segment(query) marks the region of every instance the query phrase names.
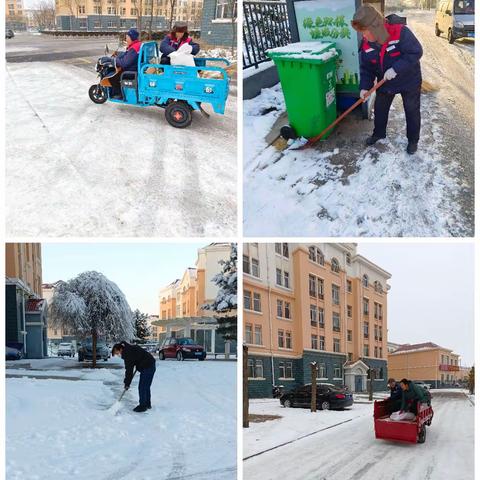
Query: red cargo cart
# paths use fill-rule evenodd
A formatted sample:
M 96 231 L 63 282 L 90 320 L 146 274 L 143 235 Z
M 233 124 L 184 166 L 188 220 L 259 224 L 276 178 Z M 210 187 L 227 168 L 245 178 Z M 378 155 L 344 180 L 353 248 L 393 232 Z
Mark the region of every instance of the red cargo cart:
M 433 410 L 431 406 L 425 403 L 418 402 L 418 413 L 413 421 L 395 421 L 391 420 L 387 405 L 387 401 L 383 400 L 374 402 L 374 418 L 375 438 L 382 439 L 407 442 L 410 443 L 424 443 L 426 438 L 426 427 L 431 424 L 433 417 Z

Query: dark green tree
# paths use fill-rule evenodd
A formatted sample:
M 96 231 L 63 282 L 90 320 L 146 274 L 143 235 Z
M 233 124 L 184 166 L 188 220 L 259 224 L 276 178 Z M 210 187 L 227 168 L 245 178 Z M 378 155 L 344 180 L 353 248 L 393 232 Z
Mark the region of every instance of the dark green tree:
M 136 339 L 140 341 L 144 341 L 150 334 L 150 329 L 147 322 L 148 316 L 147 314 L 143 313 L 137 309 L 133 312 L 133 316 L 135 324 Z

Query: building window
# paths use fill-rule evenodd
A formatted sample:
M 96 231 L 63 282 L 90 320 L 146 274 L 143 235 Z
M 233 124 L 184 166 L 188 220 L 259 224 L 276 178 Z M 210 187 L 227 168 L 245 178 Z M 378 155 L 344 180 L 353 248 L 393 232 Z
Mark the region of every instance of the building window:
M 332 316 L 333 324 L 333 331 L 340 332 L 340 314 L 337 312 L 333 312 Z
M 322 266 L 324 265 L 324 256 L 321 250 L 314 246 L 310 246 L 309 249 L 309 259 L 314 262 Z
M 252 325 L 250 324 L 246 324 L 245 327 L 245 341 L 247 344 L 251 344 L 253 343 L 252 330 Z
M 317 310 L 317 306 L 315 305 L 310 305 L 310 316 L 311 326 L 317 327 L 318 323 Z
M 292 362 L 288 362 L 280 361 L 279 364 L 279 373 L 280 371 L 279 377 L 282 378 L 293 378 L 293 367 Z
M 320 328 L 323 328 L 324 326 L 324 310 L 323 308 L 319 308 L 319 324 Z
M 254 293 L 253 298 L 253 303 L 254 311 L 259 312 L 261 312 L 261 297 L 259 293 Z
M 365 298 L 363 300 L 363 313 L 364 315 L 368 315 L 369 313 L 369 300 Z
M 84 5 L 80 5 L 79 7 L 78 5 L 78 14 L 85 14 L 85 7 Z
M 282 247 L 283 255 L 285 258 L 289 258 L 289 250 L 288 243 L 283 243 Z
M 335 285 L 332 285 L 332 300 L 333 304 L 338 305 L 340 302 L 340 290 L 339 286 Z
M 263 378 L 263 360 L 248 359 L 248 374 L 249 378 Z
M 244 308 L 247 310 L 252 310 L 251 293 L 250 291 L 244 291 Z M 178 310 L 178 307 L 177 308 Z
M 282 285 L 282 270 L 277 268 L 276 271 L 276 284 L 280 286 Z
M 252 275 L 256 277 L 258 277 L 260 276 L 259 267 L 259 262 L 257 259 L 253 258 L 251 260 L 251 265 Z
M 334 365 L 334 372 L 333 377 L 338 379 L 341 378 L 341 367 L 338 365 Z
M 352 339 L 352 330 L 347 330 L 347 341 L 350 341 L 351 343 Z
M 351 255 L 352 254 L 348 253 L 346 255 L 346 263 L 347 265 L 351 265 Z
M 316 297 L 317 293 L 316 286 L 316 277 L 312 275 L 309 275 L 309 295 L 312 297 Z
M 382 331 L 382 327 L 380 325 L 379 330 L 379 341 L 382 341 L 383 339 Z
M 102 7 L 100 6 L 94 6 L 94 14 L 102 14 Z M 95 27 L 97 27 L 97 23 L 98 23 L 98 27 L 100 27 L 100 21 L 95 21 L 94 24 Z
M 376 281 L 375 280 L 374 285 L 375 291 L 378 293 L 383 294 L 383 288 L 380 282 Z
M 282 318 L 283 316 L 283 301 L 281 300 L 277 300 L 277 317 Z
M 255 344 L 258 345 L 263 345 L 262 338 L 262 327 L 257 325 L 256 327 L 255 325 Z
M 250 263 L 249 258 L 247 255 L 243 255 L 243 269 L 244 273 L 249 274 L 250 274 Z
M 367 275 L 365 273 L 362 278 L 362 283 L 365 288 L 368 288 L 369 284 L 369 280 Z
M 275 251 L 277 254 L 282 256 L 286 258 L 289 258 L 289 250 L 288 243 L 275 243 Z
M 137 14 L 137 10 L 136 8 L 132 8 L 130 9 L 131 15 L 132 16 L 136 16 Z
M 364 338 L 367 338 L 368 340 L 369 334 L 369 326 L 368 322 L 364 322 L 363 328 Z
M 286 348 L 288 349 L 292 349 L 292 336 L 291 332 L 287 331 L 286 334 L 285 340 Z
M 333 341 L 333 351 L 338 353 L 339 351 L 340 353 L 340 339 L 336 338 L 334 338 Z
M 352 282 L 351 280 L 347 280 L 347 291 L 348 293 L 352 293 Z
M 311 348 L 315 350 L 318 350 L 318 336 L 316 335 L 311 335 Z
M 351 305 L 347 305 L 347 317 L 352 318 L 352 307 Z
M 278 347 L 281 348 L 285 348 L 285 332 L 282 330 L 278 330 Z
M 374 327 L 374 336 L 375 340 L 378 340 L 378 327 L 376 324 Z
M 282 251 L 281 243 L 275 243 L 275 253 L 281 255 Z
M 364 357 L 365 356 L 369 356 L 369 347 L 368 345 L 364 345 L 363 350 Z
M 111 14 L 114 15 L 116 14 L 116 8 L 112 7 L 107 7 L 107 14 Z
M 249 274 L 258 278 L 260 276 L 259 271 L 259 264 L 258 260 L 254 258 L 250 259 L 250 257 L 244 254 L 243 259 L 243 269 L 244 273 Z
M 325 338 L 324 336 L 320 336 L 319 339 L 319 350 L 325 350 Z
M 376 345 L 374 348 L 374 357 L 377 358 L 378 358 L 378 348 Z
M 289 281 L 289 273 L 286 271 L 282 272 L 284 273 L 284 287 L 286 288 L 290 288 Z
M 327 378 L 326 366 L 325 363 L 321 363 L 319 364 L 318 365 L 318 374 L 319 378 L 324 379 L 322 378 Z
M 341 272 L 340 271 L 340 266 L 338 261 L 336 258 L 332 258 L 331 263 L 331 268 L 332 272 L 337 273 Z
M 291 319 L 290 307 L 290 303 L 289 302 L 285 302 L 285 318 L 287 319 Z
M 349 352 L 348 353 L 348 361 L 353 361 L 353 353 Z

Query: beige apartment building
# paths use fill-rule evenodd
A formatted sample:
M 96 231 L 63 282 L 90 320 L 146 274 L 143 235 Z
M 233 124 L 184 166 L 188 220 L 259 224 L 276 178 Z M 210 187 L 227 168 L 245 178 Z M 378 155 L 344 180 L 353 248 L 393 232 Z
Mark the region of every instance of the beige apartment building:
M 201 308 L 206 304 L 211 303 L 217 296 L 218 288 L 212 280 L 221 270 L 220 260 L 226 260 L 230 257 L 231 247 L 229 243 L 213 243 L 198 250 L 198 254 L 195 267 L 186 268 L 181 279 L 177 279 L 159 291 L 159 320 L 151 323 L 159 327 L 158 335 L 161 340 L 170 336 L 185 336 L 194 338 L 197 342 L 205 346 L 209 353 L 224 353 L 226 348 L 233 352 L 235 346 L 225 342 L 223 338 L 216 333 L 217 323 L 213 317 L 211 311 Z
M 385 390 L 387 375 L 387 298 L 389 273 L 357 253 L 355 244 L 245 243 L 243 260 L 244 340 L 248 346 L 249 392 L 250 397 L 270 397 L 272 386 L 281 384 L 287 389 L 296 385 L 310 382 L 310 362 L 317 361 L 319 381 L 345 385 L 352 391 L 364 391 L 367 387 L 367 377 L 370 369 L 376 390 Z
M 56 9 L 57 27 L 62 30 L 83 30 L 87 31 L 128 29 L 132 27 L 139 27 L 141 21 L 142 30 L 148 30 L 151 22 L 153 31 L 169 29 L 170 17 L 174 21 L 182 21 L 187 22 L 191 30 L 199 29 L 202 20 L 203 0 L 175 0 L 172 15 L 170 0 L 56 0 Z
M 21 30 L 25 30 L 27 25 L 27 21 L 23 4 L 23 0 L 6 0 L 5 5 L 5 13 L 6 29 L 11 29 L 15 31 Z
M 430 342 L 425 343 L 400 345 L 396 350 L 388 354 L 389 375 L 398 380 L 405 378 L 412 380 L 421 380 L 437 388 L 440 387 L 454 385 L 463 380 L 464 374 L 461 370 L 460 365 L 460 356 L 449 349 Z
M 47 355 L 47 335 L 46 331 L 47 319 L 47 303 L 42 297 L 42 266 L 41 245 L 37 243 L 5 243 L 5 267 L 6 279 L 5 302 L 6 315 L 5 319 L 6 337 L 6 344 L 22 351 L 27 358 L 42 358 Z

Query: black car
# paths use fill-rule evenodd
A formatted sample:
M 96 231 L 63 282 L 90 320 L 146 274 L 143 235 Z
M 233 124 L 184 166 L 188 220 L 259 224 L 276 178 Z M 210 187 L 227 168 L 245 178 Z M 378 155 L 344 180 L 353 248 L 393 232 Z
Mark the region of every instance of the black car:
M 332 385 L 324 384 L 319 384 L 317 387 L 317 391 L 316 400 L 318 409 L 326 410 L 335 409 L 342 409 L 353 405 L 353 395 L 345 390 L 346 389 Z M 309 408 L 311 404 L 311 384 L 300 386 L 283 394 L 280 398 L 281 405 L 285 407 L 296 407 Z

